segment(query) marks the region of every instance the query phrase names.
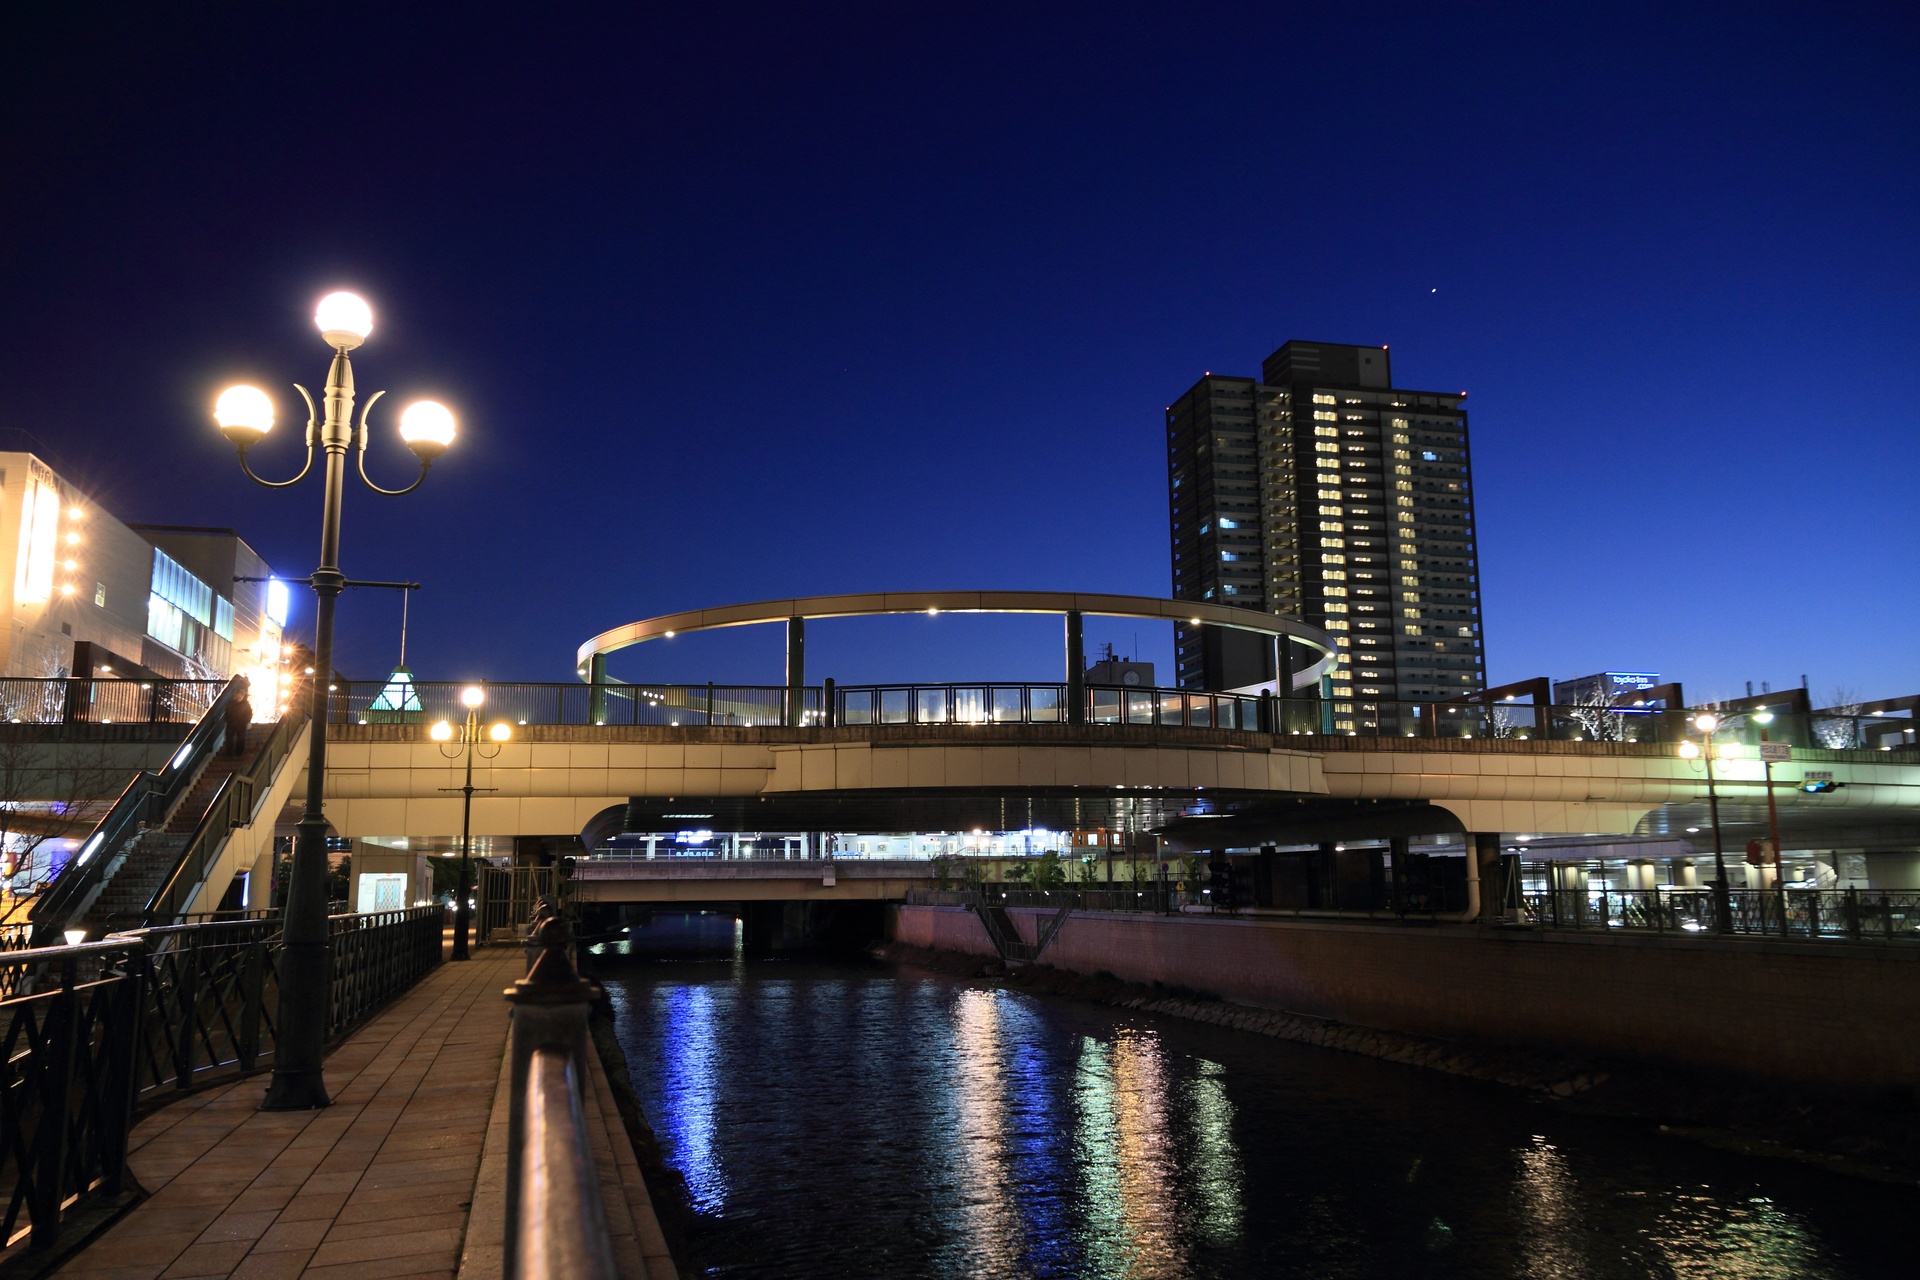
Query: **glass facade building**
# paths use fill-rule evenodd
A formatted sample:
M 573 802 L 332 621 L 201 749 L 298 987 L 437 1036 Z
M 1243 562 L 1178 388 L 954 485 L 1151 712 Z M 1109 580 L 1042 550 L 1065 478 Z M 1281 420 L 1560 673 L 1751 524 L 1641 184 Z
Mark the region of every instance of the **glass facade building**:
M 1406 390 L 1392 386 L 1388 349 L 1290 341 L 1267 358 L 1260 379 L 1207 374 L 1166 410 L 1173 596 L 1291 615 L 1332 632 L 1342 643 L 1342 655 L 1327 682 L 1336 732 L 1411 728 L 1409 704 L 1445 701 L 1486 687 L 1465 394 Z M 1175 637 L 1178 678 L 1186 688 L 1241 689 L 1271 684 L 1278 674 L 1272 649 L 1246 633 L 1182 626 Z

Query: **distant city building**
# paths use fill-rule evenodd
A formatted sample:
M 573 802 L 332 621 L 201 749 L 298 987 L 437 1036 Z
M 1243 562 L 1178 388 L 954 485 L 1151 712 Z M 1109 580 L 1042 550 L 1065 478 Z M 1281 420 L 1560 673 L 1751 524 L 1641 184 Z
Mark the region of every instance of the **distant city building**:
M 1598 706 L 1631 704 L 1635 694 L 1656 688 L 1661 682 L 1658 673 L 1632 672 L 1605 672 L 1553 683 L 1551 689 L 1552 703 L 1557 706 Z
M 1411 714 L 1393 704 L 1448 700 L 1486 686 L 1465 394 L 1395 389 L 1387 349 L 1289 341 L 1264 361 L 1261 379 L 1207 374 L 1167 409 L 1173 595 L 1295 616 L 1334 633 L 1346 649 L 1329 680 L 1336 730 L 1393 727 Z M 1229 629 L 1176 627 L 1176 663 L 1182 688 L 1253 688 L 1276 680 L 1275 654 L 1261 638 Z
M 11 677 L 218 679 L 247 673 L 257 688 L 251 697 L 258 713 L 270 717 L 278 705 L 281 644 L 291 599 L 286 582 L 272 580 L 267 563 L 231 529 L 125 525 L 32 453 L 0 452 L 0 593 L 8 625 L 0 639 L 0 671 Z
M 1155 667 L 1152 663 L 1117 657 L 1109 644 L 1101 657 L 1086 668 L 1085 680 L 1088 685 L 1154 688 Z

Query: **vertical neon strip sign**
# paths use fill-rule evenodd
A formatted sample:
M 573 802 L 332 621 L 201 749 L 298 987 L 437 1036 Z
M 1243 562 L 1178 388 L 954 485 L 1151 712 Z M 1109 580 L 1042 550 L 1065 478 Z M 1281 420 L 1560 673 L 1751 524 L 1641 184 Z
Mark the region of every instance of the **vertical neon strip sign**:
M 29 477 L 24 494 L 15 596 L 20 603 L 45 603 L 51 600 L 60 510 L 59 496 L 52 487 L 36 477 Z

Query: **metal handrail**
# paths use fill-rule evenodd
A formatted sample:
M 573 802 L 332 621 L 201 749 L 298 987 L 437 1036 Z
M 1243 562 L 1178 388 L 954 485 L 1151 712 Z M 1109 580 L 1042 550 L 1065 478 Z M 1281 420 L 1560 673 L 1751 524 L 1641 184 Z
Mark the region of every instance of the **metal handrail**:
M 291 753 L 299 731 L 309 722 L 306 715 L 282 717 L 245 770 L 238 771 L 224 779 L 170 872 L 145 907 L 142 917 L 148 922 L 176 920 L 205 880 L 209 868 L 216 863 L 234 829 L 251 826 L 279 771 Z
M 582 978 L 574 967 L 572 932 L 550 898 L 535 906 L 532 923 L 535 956 L 526 976 L 505 993 L 511 1007 L 509 1050 L 510 1080 L 505 1236 L 502 1260 L 505 1280 L 613 1280 L 616 1275 L 597 1166 L 584 1117 L 583 1085 L 593 1050 L 586 1025 L 590 1004 L 603 995 L 599 985 Z
M 581 1085 L 572 1055 L 561 1048 L 543 1047 L 531 1052 L 525 1095 L 525 1126 L 514 1274 L 522 1280 L 610 1280 L 616 1273 L 582 1108 Z
M 79 847 L 79 852 L 37 898 L 29 913 L 37 941 L 46 942 L 83 917 L 104 886 L 107 869 L 126 841 L 138 832 L 140 824 L 158 822 L 177 803 L 223 739 L 225 711 L 237 694 L 241 678 L 235 676 L 208 708 L 164 767 L 159 770 L 141 770 Z

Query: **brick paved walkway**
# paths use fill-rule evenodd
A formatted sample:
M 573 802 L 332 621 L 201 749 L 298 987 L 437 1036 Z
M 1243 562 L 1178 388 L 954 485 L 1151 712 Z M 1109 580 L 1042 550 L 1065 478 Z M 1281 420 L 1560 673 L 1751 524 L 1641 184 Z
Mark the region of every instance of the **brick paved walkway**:
M 475 1232 L 498 1240 L 496 1216 L 504 1179 L 504 1062 L 508 1007 L 500 994 L 525 968 L 519 949 L 487 948 L 466 964 L 446 964 L 330 1054 L 325 1069 L 335 1105 L 317 1112 L 261 1112 L 256 1109 L 266 1082 L 262 1076 L 180 1100 L 142 1121 L 133 1133 L 130 1166 L 149 1197 L 56 1274 L 64 1280 L 187 1280 L 198 1277 L 262 1280 L 456 1276 L 476 1199 L 484 1206 Z M 622 1130 L 611 1148 L 625 1158 L 608 1165 L 609 1136 L 603 1129 L 598 1149 L 623 1273 L 636 1277 L 674 1275 Z M 467 1264 L 498 1264 L 496 1243 L 491 1258 L 480 1248 Z M 588 1111 L 601 1111 L 602 1083 Z

